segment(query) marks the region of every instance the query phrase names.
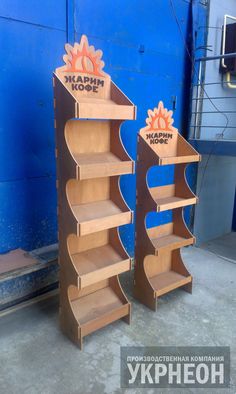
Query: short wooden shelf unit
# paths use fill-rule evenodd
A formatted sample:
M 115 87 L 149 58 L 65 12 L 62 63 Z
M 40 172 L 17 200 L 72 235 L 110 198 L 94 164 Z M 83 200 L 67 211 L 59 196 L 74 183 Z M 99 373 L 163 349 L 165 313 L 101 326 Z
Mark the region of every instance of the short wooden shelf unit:
M 197 198 L 190 189 L 185 178 L 186 165 L 191 162 L 196 162 L 200 161 L 200 156 L 172 125 L 172 112 L 165 109 L 160 101 L 158 107 L 148 111 L 147 126 L 141 129 L 138 136 L 137 181 L 136 233 L 134 292 L 135 297 L 151 309 L 156 310 L 157 298 L 162 295 L 174 289 L 181 287 L 185 290 L 191 292 L 192 288 L 192 277 L 184 265 L 180 252 L 180 248 L 194 243 L 195 239 L 187 227 L 183 217 L 183 207 L 197 203 Z M 173 184 L 156 187 L 149 187 L 147 179 L 148 170 L 154 166 L 162 166 L 169 164 L 175 164 Z M 172 209 L 172 222 L 146 229 L 146 217 L 149 212 L 160 212 Z
M 136 109 L 132 102 L 127 98 L 111 80 L 110 76 L 103 71 L 102 52 L 89 45 L 86 36 L 82 36 L 81 41 L 73 46 L 66 44 L 65 65 L 56 69 L 54 76 L 54 94 L 57 171 L 59 240 L 60 286 L 60 324 L 63 332 L 82 348 L 83 337 L 116 320 L 122 318 L 128 323 L 130 319 L 130 305 L 120 286 L 118 275 L 131 269 L 131 260 L 122 245 L 117 227 L 131 223 L 133 219 L 133 214 L 122 197 L 119 184 L 119 176 L 125 174 L 133 174 L 135 169 L 134 163 L 125 150 L 120 137 L 120 128 L 123 121 L 135 119 Z

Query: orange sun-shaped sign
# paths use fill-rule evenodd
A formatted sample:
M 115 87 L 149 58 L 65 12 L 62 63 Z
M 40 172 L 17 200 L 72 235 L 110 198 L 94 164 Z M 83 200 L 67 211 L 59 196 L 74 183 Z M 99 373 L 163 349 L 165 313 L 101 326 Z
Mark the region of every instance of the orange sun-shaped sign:
M 69 44 L 66 44 L 65 47 L 67 54 L 63 56 L 63 59 L 66 64 L 64 71 L 67 72 L 73 72 L 84 73 L 93 75 L 98 76 L 103 76 L 106 74 L 102 70 L 104 63 L 101 59 L 102 55 L 102 50 L 95 50 L 93 46 L 89 46 L 89 44 L 86 36 L 82 35 L 80 43 L 75 43 L 73 47 Z
M 172 117 L 173 112 L 170 110 L 168 111 L 164 106 L 162 101 L 160 101 L 157 108 L 154 108 L 154 110 L 148 110 L 148 116 L 149 116 L 146 120 L 147 125 L 146 130 L 149 131 L 153 130 L 153 131 L 157 130 L 162 131 L 172 131 L 176 130 L 172 125 L 174 121 Z

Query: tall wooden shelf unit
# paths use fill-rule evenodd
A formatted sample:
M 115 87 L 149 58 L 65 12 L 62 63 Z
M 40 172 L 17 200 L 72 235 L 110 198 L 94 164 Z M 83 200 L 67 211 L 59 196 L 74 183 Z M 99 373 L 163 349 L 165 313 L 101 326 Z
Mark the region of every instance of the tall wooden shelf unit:
M 188 163 L 200 161 L 200 156 L 172 125 L 172 112 L 165 109 L 160 101 L 158 107 L 147 112 L 149 116 L 146 120 L 147 126 L 141 129 L 138 136 L 137 183 L 136 230 L 136 247 L 134 285 L 134 296 L 151 309 L 156 310 L 158 297 L 174 289 L 181 287 L 187 291 L 192 292 L 192 277 L 184 265 L 180 252 L 180 248 L 194 243 L 195 239 L 187 227 L 183 217 L 183 207 L 197 203 L 197 198 L 190 189 L 185 178 L 185 170 Z M 148 170 L 154 166 L 162 166 L 175 163 L 174 178 L 174 183 L 169 185 L 149 188 L 147 178 Z M 172 209 L 173 222 L 146 229 L 146 217 L 149 211 L 160 212 Z
M 123 94 L 102 69 L 104 64 L 101 60 L 102 52 L 89 45 L 86 36 L 82 36 L 81 41 L 73 46 L 66 44 L 65 66 L 56 69 L 54 76 L 54 94 L 57 171 L 59 240 L 60 288 L 60 324 L 63 332 L 82 348 L 83 337 L 116 320 L 122 318 L 128 323 L 130 318 L 130 305 L 119 283 L 118 274 L 131 269 L 131 261 L 122 245 L 117 227 L 132 222 L 133 217 L 120 192 L 119 175 L 134 173 L 134 163 L 125 150 L 120 137 L 120 128 L 123 121 L 135 119 L 136 109 L 132 102 Z

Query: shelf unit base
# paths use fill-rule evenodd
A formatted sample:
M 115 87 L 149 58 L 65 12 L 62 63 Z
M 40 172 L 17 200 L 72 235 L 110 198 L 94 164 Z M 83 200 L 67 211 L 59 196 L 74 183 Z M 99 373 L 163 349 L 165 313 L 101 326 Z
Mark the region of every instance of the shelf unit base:
M 82 349 L 83 338 L 97 330 L 122 318 L 126 323 L 130 324 L 130 317 L 131 307 L 129 302 L 110 286 L 105 287 L 97 290 L 70 301 L 71 308 L 78 325 L 78 338 L 74 338 L 74 340 L 80 347 Z
M 157 310 L 157 302 L 158 298 L 178 288 L 192 294 L 192 276 L 190 275 L 185 276 L 174 271 L 170 270 L 165 272 L 160 273 L 150 278 L 144 276 L 142 282 L 139 283 L 135 281 L 134 288 L 134 294 L 135 298 L 139 300 L 143 304 L 147 307 L 156 312 Z
M 171 271 L 164 272 L 157 275 L 151 278 L 149 278 L 149 280 L 155 292 L 156 297 L 162 296 L 163 295 L 173 290 L 181 287 L 186 285 L 190 283 L 192 283 L 192 279 L 191 275 L 187 276 L 184 276 L 176 272 L 171 270 Z
M 145 256 L 143 263 L 143 273 L 137 270 L 141 268 L 136 269 L 135 276 L 135 295 L 141 302 L 152 310 L 156 311 L 156 302 L 157 298 L 175 289 L 180 288 L 190 293 L 192 292 L 192 277 L 185 266 L 181 256 L 180 249 L 166 251 L 166 252 L 156 256 L 151 254 Z

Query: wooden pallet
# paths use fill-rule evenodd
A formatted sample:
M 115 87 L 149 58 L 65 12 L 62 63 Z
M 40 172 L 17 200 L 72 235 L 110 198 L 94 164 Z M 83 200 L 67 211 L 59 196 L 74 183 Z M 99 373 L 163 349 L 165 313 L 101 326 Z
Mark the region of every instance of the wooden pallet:
M 185 267 L 180 254 L 180 248 L 194 243 L 195 239 L 187 227 L 183 217 L 183 207 L 197 203 L 197 198 L 188 186 L 185 175 L 186 165 L 191 162 L 197 162 L 201 159 L 199 155 L 178 132 L 173 126 L 172 112 L 165 109 L 161 101 L 156 109 L 148 111 L 147 125 L 140 130 L 138 138 L 137 183 L 136 238 L 136 253 L 134 284 L 134 296 L 151 309 L 156 310 L 158 297 L 180 287 L 187 291 L 192 291 L 192 278 L 188 271 Z M 163 166 L 171 164 L 175 165 L 174 174 L 174 184 L 154 187 L 149 187 L 147 179 L 148 170 L 154 166 Z M 173 221 L 169 223 L 146 229 L 146 217 L 149 211 L 162 212 L 168 210 L 172 210 Z
M 132 222 L 133 215 L 120 193 L 119 180 L 120 175 L 134 173 L 135 165 L 125 150 L 120 137 L 120 128 L 124 120 L 135 119 L 136 109 L 132 102 L 124 95 L 103 70 L 104 63 L 101 61 L 102 51 L 96 51 L 88 43 L 87 36 L 82 36 L 80 43 L 73 46 L 66 44 L 65 66 L 56 69 L 54 77 L 57 175 L 59 239 L 60 285 L 60 322 L 63 332 L 82 348 L 83 337 L 122 317 L 126 322 L 130 322 L 130 305 L 120 286 L 118 275 L 131 269 L 131 261 L 124 249 L 119 236 L 118 227 Z

